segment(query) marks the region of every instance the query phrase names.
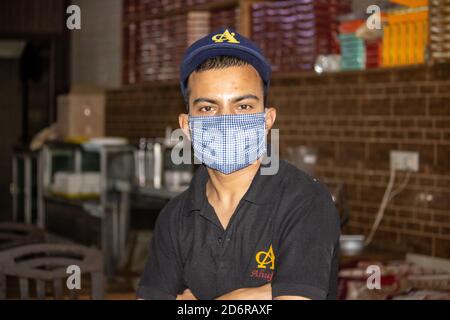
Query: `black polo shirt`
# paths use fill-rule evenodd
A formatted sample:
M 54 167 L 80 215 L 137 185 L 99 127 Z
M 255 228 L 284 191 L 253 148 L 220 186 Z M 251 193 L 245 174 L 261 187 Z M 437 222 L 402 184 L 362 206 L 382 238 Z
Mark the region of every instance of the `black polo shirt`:
M 230 220 L 226 230 L 222 226 L 213 208 L 206 198 L 206 184 L 209 178 L 206 168 L 202 165 L 196 172 L 188 190 L 170 201 L 161 212 L 157 220 L 147 262 L 139 284 L 137 296 L 144 299 L 173 299 L 188 287 L 198 299 L 213 299 L 236 289 L 261 286 L 271 281 L 273 297 L 284 295 L 302 296 L 313 299 L 336 299 L 338 252 L 340 228 L 339 217 L 329 192 L 321 183 L 284 161 L 280 161 L 278 174 L 270 176 L 257 173 Z

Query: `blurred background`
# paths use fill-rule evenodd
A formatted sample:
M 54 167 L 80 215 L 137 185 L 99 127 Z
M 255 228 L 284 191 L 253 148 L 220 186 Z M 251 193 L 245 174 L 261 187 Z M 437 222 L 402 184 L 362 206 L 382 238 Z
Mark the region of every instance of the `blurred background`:
M 242 0 L 0 0 L 0 169 L 0 298 L 79 298 L 134 299 L 134 291 L 148 254 L 148 245 L 156 217 L 164 205 L 187 187 L 195 168 L 171 163 L 170 154 L 175 146 L 169 135 L 177 126 L 177 115 L 185 110 L 178 82 L 178 70 L 185 49 L 196 40 L 223 26 L 232 28 L 253 40 L 265 53 L 273 68 L 268 104 L 279 109 L 276 127 L 280 130 L 280 156 L 321 180 L 329 187 L 341 216 L 342 227 L 339 299 L 449 299 L 450 283 L 450 87 L 450 0 L 303 0 L 276 1 Z M 67 264 L 80 265 L 84 281 L 82 290 L 68 290 L 64 288 Z M 380 266 L 382 288 L 371 290 L 367 285 L 368 265 Z

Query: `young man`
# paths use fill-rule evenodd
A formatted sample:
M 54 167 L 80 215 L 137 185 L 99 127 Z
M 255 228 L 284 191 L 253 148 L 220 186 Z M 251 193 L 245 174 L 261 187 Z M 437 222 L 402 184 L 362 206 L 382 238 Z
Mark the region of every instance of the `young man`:
M 181 89 L 186 101 L 187 113 L 179 116 L 180 126 L 192 142 L 195 157 L 203 162 L 195 174 L 189 189 L 169 202 L 159 215 L 155 228 L 148 260 L 138 288 L 137 297 L 144 299 L 336 299 L 338 245 L 340 229 L 339 218 L 330 194 L 322 184 L 282 160 L 275 175 L 261 175 L 261 160 L 266 152 L 266 135 L 276 120 L 276 109 L 267 106 L 267 91 L 269 86 L 270 66 L 260 51 L 252 42 L 229 29 L 221 29 L 194 43 L 186 52 L 181 69 Z

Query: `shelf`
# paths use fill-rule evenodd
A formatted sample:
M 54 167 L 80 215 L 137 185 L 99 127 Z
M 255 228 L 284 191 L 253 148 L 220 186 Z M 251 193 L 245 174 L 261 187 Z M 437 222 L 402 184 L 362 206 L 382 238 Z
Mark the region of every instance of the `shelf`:
M 99 204 L 99 198 L 81 199 L 73 199 L 60 196 L 52 195 L 45 195 L 44 198 L 45 201 L 49 201 L 58 203 L 66 205 L 76 206 L 83 207 L 86 203 L 93 204 Z
M 169 199 L 173 198 L 182 193 L 182 191 L 178 192 L 172 191 L 170 191 L 166 189 L 157 189 L 149 187 L 138 187 L 136 190 L 137 193 L 146 196 L 155 197 L 163 199 Z
M 274 72 L 271 77 L 272 81 L 274 82 L 278 80 L 302 78 L 337 76 L 347 76 L 365 74 L 375 74 L 393 71 L 393 72 L 405 70 L 417 70 L 434 65 L 430 62 L 428 62 L 423 64 L 407 65 L 387 67 L 383 67 L 359 70 L 344 70 L 333 72 L 327 72 L 320 74 L 313 71 Z M 156 80 L 137 84 L 130 84 L 124 85 L 120 88 L 112 90 L 108 93 L 121 93 L 124 91 L 138 91 L 147 92 L 148 88 L 169 87 L 179 86 L 179 81 L 175 79 L 171 80 L 160 81 Z M 449 63 L 440 63 L 444 65 Z
M 381 73 L 391 71 L 408 70 L 417 69 L 421 69 L 425 67 L 431 63 L 425 63 L 423 64 L 416 64 L 406 65 L 387 67 L 382 67 L 366 69 L 358 70 L 341 70 L 334 72 L 326 72 L 319 74 L 314 71 L 305 71 L 283 72 L 275 72 L 272 74 L 272 78 L 277 79 L 308 77 L 316 76 L 318 77 L 322 76 L 337 75 L 355 75 L 367 73 Z

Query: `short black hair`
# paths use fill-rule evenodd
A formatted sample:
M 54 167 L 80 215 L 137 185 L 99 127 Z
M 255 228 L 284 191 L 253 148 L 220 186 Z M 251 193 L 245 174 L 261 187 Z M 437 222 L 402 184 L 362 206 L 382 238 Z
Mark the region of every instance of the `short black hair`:
M 199 72 L 216 69 L 223 69 L 229 67 L 251 65 L 246 61 L 241 59 L 233 56 L 221 55 L 223 56 L 218 56 L 210 58 L 206 60 L 195 69 L 194 72 Z M 184 97 L 185 103 L 187 110 L 189 110 L 189 103 L 190 89 L 188 84 L 186 88 Z M 266 88 L 262 79 L 260 75 L 260 77 L 264 95 L 263 101 L 265 109 L 267 106 L 267 94 L 268 88 Z M 188 83 L 189 77 L 187 81 Z

